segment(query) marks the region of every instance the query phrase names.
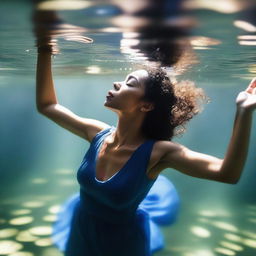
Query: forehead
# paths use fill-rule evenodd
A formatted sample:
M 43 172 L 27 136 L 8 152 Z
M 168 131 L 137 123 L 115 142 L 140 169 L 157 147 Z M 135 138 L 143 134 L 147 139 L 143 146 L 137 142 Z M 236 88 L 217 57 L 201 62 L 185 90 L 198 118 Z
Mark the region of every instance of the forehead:
M 128 78 L 131 76 L 135 77 L 140 83 L 144 84 L 146 81 L 148 77 L 148 72 L 145 70 L 137 70 L 135 71 L 134 71 L 127 75 L 127 79 Z

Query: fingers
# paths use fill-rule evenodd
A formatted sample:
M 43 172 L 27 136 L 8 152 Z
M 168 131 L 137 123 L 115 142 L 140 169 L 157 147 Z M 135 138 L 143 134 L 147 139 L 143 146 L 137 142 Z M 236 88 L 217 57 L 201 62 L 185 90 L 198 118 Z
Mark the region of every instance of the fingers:
M 244 91 L 243 91 L 239 93 L 236 99 L 236 103 L 239 104 L 240 104 L 246 100 L 248 96 L 248 94 Z
M 253 78 L 246 90 L 246 92 L 255 94 L 256 92 L 256 77 L 254 78 Z

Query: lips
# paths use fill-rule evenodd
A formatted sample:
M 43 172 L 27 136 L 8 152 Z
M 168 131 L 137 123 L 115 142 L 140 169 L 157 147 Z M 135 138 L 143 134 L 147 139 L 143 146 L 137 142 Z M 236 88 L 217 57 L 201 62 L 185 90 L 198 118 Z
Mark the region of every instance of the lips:
M 108 95 L 106 96 L 114 97 L 113 93 L 110 91 L 108 91 Z

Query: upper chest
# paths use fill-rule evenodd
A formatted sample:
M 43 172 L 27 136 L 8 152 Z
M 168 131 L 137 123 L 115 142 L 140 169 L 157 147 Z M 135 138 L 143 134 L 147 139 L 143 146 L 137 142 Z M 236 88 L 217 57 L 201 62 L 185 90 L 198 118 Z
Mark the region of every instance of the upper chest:
M 142 144 L 136 147 L 121 147 L 118 149 L 111 148 L 107 143 L 103 143 L 100 147 L 97 154 L 96 159 L 96 178 L 103 181 L 108 179 L 124 168 L 133 160 L 137 161 L 138 166 L 141 163 L 138 161 L 143 161 L 143 158 L 135 158 L 143 149 L 143 147 L 147 147 L 147 144 Z M 164 153 L 161 146 L 161 141 L 155 141 L 151 147 L 152 148 L 149 152 L 149 156 L 148 161 L 146 164 L 147 168 L 146 169 L 146 174 L 149 178 L 153 179 L 159 174 L 160 170 L 158 164 L 160 160 Z

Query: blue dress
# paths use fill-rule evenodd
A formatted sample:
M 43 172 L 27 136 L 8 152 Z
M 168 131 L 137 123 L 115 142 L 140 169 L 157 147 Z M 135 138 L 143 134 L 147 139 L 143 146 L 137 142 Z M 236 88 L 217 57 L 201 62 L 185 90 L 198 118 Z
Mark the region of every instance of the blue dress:
M 57 220 L 53 225 L 52 239 L 56 246 L 68 256 L 150 256 L 155 251 L 159 250 L 164 247 L 164 238 L 158 226 L 163 225 L 174 223 L 179 207 L 179 197 L 174 187 L 170 181 L 161 174 L 155 179 L 151 179 L 145 174 L 155 140 L 147 140 L 136 149 L 122 168 L 114 175 L 106 181 L 101 181 L 96 178 L 96 164 L 99 151 L 105 137 L 114 131 L 115 127 L 112 126 L 97 133 L 91 142 L 90 146 L 83 159 L 77 173 L 77 179 L 80 186 L 80 192 L 72 196 L 65 202 L 57 216 Z

